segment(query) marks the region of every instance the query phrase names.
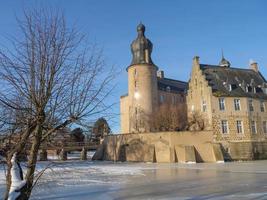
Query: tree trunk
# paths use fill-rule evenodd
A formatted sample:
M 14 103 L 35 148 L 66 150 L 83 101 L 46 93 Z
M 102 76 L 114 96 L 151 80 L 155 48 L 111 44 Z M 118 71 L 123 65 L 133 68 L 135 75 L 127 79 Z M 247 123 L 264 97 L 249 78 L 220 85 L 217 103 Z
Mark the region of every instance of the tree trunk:
M 10 156 L 7 156 L 7 168 L 6 183 L 6 189 L 4 197 L 4 200 L 7 200 L 8 199 L 11 183 L 11 166 L 12 168 L 11 160 Z
M 6 189 L 5 193 L 4 198 L 6 200 L 8 199 L 11 183 L 11 169 L 12 165 L 11 160 L 14 153 L 18 153 L 23 152 L 24 149 L 26 145 L 28 139 L 30 135 L 33 131 L 35 128 L 35 124 L 34 124 L 30 126 L 29 126 L 28 130 L 24 133 L 22 138 L 19 144 L 13 150 L 9 152 L 6 158 L 7 162 L 7 167 L 6 184 Z
M 27 166 L 28 166 L 27 172 L 25 177 L 26 183 L 24 187 L 22 188 L 20 198 L 19 196 L 18 200 L 27 200 L 29 199 L 33 188 L 34 178 L 34 174 L 36 166 L 37 161 L 38 153 L 40 147 L 42 136 L 42 123 L 39 123 L 36 128 L 36 131 L 34 136 L 33 141 L 31 148 L 30 154 Z

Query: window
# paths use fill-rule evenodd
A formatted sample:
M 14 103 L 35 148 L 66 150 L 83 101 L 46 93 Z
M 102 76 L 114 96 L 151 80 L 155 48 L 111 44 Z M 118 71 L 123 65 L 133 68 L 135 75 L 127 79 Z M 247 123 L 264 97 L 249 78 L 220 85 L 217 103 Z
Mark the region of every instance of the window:
M 251 130 L 253 134 L 256 134 L 257 132 L 256 126 L 256 122 L 255 121 L 251 121 Z
M 240 99 L 234 99 L 234 106 L 236 111 L 241 110 L 240 107 L 241 109 L 240 104 Z
M 251 98 L 249 101 L 249 109 L 250 111 L 254 111 L 253 102 L 253 100 Z
M 267 121 L 263 121 L 263 133 L 265 133 L 266 135 L 267 131 Z
M 172 104 L 175 105 L 177 101 L 177 97 L 176 96 L 172 96 Z
M 164 101 L 164 96 L 162 95 L 160 95 L 160 103 L 163 103 Z
M 137 71 L 138 70 L 134 69 L 134 76 L 137 77 Z
M 247 86 L 246 88 L 246 92 L 252 92 L 252 87 L 251 86 Z
M 225 110 L 225 102 L 224 98 L 219 98 L 219 109 L 221 110 Z
M 229 91 L 232 91 L 232 86 L 233 85 L 229 84 Z
M 261 112 L 265 112 L 265 106 L 264 101 L 260 101 L 260 108 Z
M 194 112 L 195 108 L 194 110 L 194 105 L 191 106 L 191 111 Z
M 237 128 L 237 132 L 238 134 L 242 134 L 243 132 L 243 124 L 241 120 L 237 120 L 236 123 Z
M 222 120 L 221 122 L 221 126 L 222 132 L 223 134 L 227 134 L 228 132 L 228 121 L 226 120 Z
M 137 81 L 134 82 L 135 89 L 137 89 Z
M 206 101 L 204 100 L 202 100 L 202 111 L 205 112 L 206 112 L 207 108 Z

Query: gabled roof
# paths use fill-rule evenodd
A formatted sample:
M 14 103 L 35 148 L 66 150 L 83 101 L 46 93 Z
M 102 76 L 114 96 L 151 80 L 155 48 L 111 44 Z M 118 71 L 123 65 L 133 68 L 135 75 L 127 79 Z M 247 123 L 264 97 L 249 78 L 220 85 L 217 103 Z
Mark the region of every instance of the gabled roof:
M 214 65 L 200 64 L 200 68 L 205 76 L 207 81 L 209 85 L 212 89 L 213 94 L 216 96 L 222 96 L 243 97 L 247 97 L 256 98 L 267 99 L 267 95 L 264 93 L 264 89 L 267 88 L 267 84 L 265 79 L 260 72 L 257 72 L 251 69 L 243 69 L 239 68 L 225 67 Z
M 183 81 L 176 80 L 167 78 L 159 78 L 158 76 L 158 89 L 162 91 L 168 91 L 167 87 L 169 87 L 170 91 L 170 92 L 179 93 L 186 93 L 186 91 L 188 87 L 188 83 Z

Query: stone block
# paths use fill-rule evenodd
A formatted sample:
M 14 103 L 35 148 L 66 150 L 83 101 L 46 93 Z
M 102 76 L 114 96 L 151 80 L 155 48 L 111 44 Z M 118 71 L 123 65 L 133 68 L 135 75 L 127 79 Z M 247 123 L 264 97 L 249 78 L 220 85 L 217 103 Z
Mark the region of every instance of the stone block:
M 186 146 L 184 147 L 185 153 L 185 162 L 189 162 L 196 163 L 195 149 L 194 146 Z
M 224 158 L 221 148 L 220 144 L 213 144 L 213 151 L 215 162 L 224 162 Z
M 133 142 L 131 145 L 127 145 L 125 149 L 126 159 L 127 161 L 138 162 L 155 162 L 155 149 L 154 145 L 150 145 L 142 143 L 137 143 L 133 144 Z
M 104 145 L 102 144 L 100 144 L 97 149 L 92 158 L 92 160 L 103 160 L 104 156 Z

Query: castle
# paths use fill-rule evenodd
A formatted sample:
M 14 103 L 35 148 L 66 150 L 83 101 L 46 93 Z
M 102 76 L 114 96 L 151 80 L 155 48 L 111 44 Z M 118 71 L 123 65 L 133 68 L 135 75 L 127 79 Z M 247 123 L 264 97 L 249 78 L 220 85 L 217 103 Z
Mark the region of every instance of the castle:
M 145 36 L 145 27 L 142 23 L 137 26 L 138 37 L 130 44 L 133 57 L 131 64 L 127 67 L 128 77 L 128 94 L 121 97 L 120 101 L 121 115 L 121 134 L 107 136 L 95 155 L 95 159 L 148 162 L 219 162 L 227 160 L 238 160 L 267 159 L 267 82 L 258 69 L 257 63 L 252 61 L 249 68 L 234 68 L 229 61 L 225 59 L 223 55 L 219 65 L 201 64 L 197 55 L 193 59 L 192 70 L 188 83 L 181 81 L 165 78 L 163 72 L 153 63 L 151 56 L 153 45 Z
M 213 136 L 213 140 L 219 143 L 228 151 L 229 147 L 229 142 L 259 142 L 266 141 L 267 135 L 267 112 L 266 108 L 267 96 L 267 82 L 259 70 L 256 62 L 251 62 L 249 67 L 245 68 L 234 68 L 229 61 L 225 59 L 223 55 L 221 60 L 218 65 L 201 64 L 197 55 L 193 59 L 191 76 L 188 82 L 170 79 L 164 77 L 164 72 L 160 70 L 153 62 L 151 56 L 153 45 L 150 40 L 145 37 L 145 27 L 142 23 L 137 26 L 137 38 L 131 43 L 132 60 L 131 64 L 127 67 L 128 77 L 128 94 L 121 97 L 120 101 L 121 115 L 121 134 L 129 133 L 160 132 L 153 120 L 157 115 L 161 107 L 170 107 L 170 109 L 165 111 L 165 115 L 171 115 L 173 110 L 179 108 L 178 114 L 180 121 L 175 118 L 179 123 L 171 130 L 175 131 L 185 129 L 185 124 L 190 124 L 190 120 L 195 115 L 202 119 L 203 123 L 202 127 L 196 127 L 197 130 L 207 130 L 212 131 Z M 162 123 L 161 120 L 155 122 Z M 186 130 L 191 130 L 189 126 Z M 254 151 L 263 151 L 257 149 Z

